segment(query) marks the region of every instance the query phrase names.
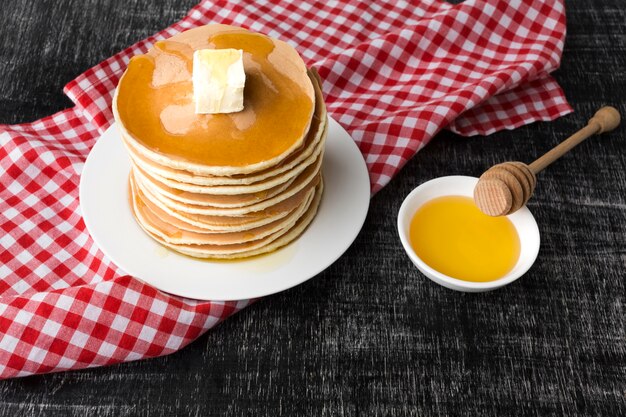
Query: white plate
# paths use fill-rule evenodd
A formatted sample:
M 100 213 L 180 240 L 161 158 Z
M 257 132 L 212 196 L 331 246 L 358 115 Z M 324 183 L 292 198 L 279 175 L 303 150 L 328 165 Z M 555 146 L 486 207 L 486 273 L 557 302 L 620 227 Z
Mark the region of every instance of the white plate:
M 338 123 L 331 119 L 329 127 L 323 164 L 324 192 L 317 216 L 300 238 L 278 251 L 252 259 L 228 262 L 197 260 L 167 250 L 146 235 L 136 222 L 130 210 L 127 194 L 127 179 L 130 169 L 130 161 L 115 124 L 102 135 L 87 158 L 81 177 L 79 192 L 81 209 L 87 229 L 98 246 L 121 269 L 163 291 L 184 297 L 207 300 L 240 300 L 264 296 L 291 288 L 315 276 L 329 266 L 345 252 L 357 236 L 364 222 L 369 207 L 370 191 L 368 172 L 360 151 L 350 136 Z

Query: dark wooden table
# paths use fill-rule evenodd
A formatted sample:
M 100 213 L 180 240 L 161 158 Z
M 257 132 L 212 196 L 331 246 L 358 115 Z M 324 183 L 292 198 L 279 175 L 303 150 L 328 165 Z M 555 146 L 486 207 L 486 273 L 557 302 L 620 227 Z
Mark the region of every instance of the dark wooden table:
M 403 252 L 395 229 L 396 213 L 405 195 L 417 185 L 433 177 L 455 174 L 478 175 L 494 162 L 509 160 L 530 161 L 582 126 L 598 107 L 610 102 L 626 115 L 626 4 L 621 0 L 604 1 L 574 0 L 567 2 L 568 32 L 562 67 L 556 74 L 576 112 L 551 123 L 539 123 L 509 132 L 468 139 L 443 132 L 411 161 L 392 183 L 372 199 L 369 217 L 357 241 L 337 263 L 308 283 L 263 300 L 223 323 L 182 351 L 166 357 L 97 369 L 0 381 L 0 416 L 163 416 L 167 415 L 344 416 L 427 416 L 444 415 L 541 416 L 556 415 L 611 416 L 626 415 L 626 336 L 625 317 L 626 221 L 626 127 L 608 136 L 591 139 L 541 174 L 536 194 L 530 205 L 542 232 L 542 247 L 536 264 L 522 279 L 501 290 L 483 294 L 461 294 L 436 285 L 417 272 Z M 34 120 L 71 105 L 61 92 L 64 84 L 102 59 L 176 21 L 194 4 L 194 0 L 117 0 L 2 0 L 0 7 L 0 122 L 11 123 Z

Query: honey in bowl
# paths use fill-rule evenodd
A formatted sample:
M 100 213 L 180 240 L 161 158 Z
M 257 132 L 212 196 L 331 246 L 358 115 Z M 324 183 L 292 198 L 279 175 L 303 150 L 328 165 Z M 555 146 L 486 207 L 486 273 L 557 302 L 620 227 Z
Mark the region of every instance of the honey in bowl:
M 432 268 L 450 277 L 471 282 L 484 282 L 496 280 L 504 276 L 513 269 L 519 258 L 520 252 L 520 240 L 515 227 L 507 217 L 490 217 L 481 212 L 476 206 L 472 198 L 461 196 L 445 196 L 432 199 L 421 206 L 412 217 L 409 231 L 411 247 L 422 261 Z

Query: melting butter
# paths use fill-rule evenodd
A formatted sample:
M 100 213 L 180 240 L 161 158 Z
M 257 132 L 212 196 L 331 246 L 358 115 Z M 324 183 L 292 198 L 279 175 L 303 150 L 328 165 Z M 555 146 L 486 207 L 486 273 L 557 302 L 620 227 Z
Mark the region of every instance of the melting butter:
M 196 114 L 213 114 L 238 112 L 244 109 L 244 94 L 245 76 L 243 60 L 243 51 L 239 49 L 225 48 L 227 49 L 201 49 L 193 52 L 193 72 L 192 76 Z

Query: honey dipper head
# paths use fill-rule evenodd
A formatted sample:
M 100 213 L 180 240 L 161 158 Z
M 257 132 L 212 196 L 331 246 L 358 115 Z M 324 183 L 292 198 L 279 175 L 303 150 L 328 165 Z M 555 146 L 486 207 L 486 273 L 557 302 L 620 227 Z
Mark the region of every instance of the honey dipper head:
M 496 178 L 481 178 L 476 186 L 474 190 L 474 200 L 479 209 L 484 213 L 490 216 L 500 216 L 508 214 L 512 207 L 513 199 L 510 189 L 504 181 Z
M 611 131 L 615 129 L 620 123 L 621 118 L 619 112 L 616 108 L 609 106 L 605 106 L 598 110 L 594 115 L 589 121 L 589 124 L 593 123 L 597 123 L 600 128 L 598 134 Z

